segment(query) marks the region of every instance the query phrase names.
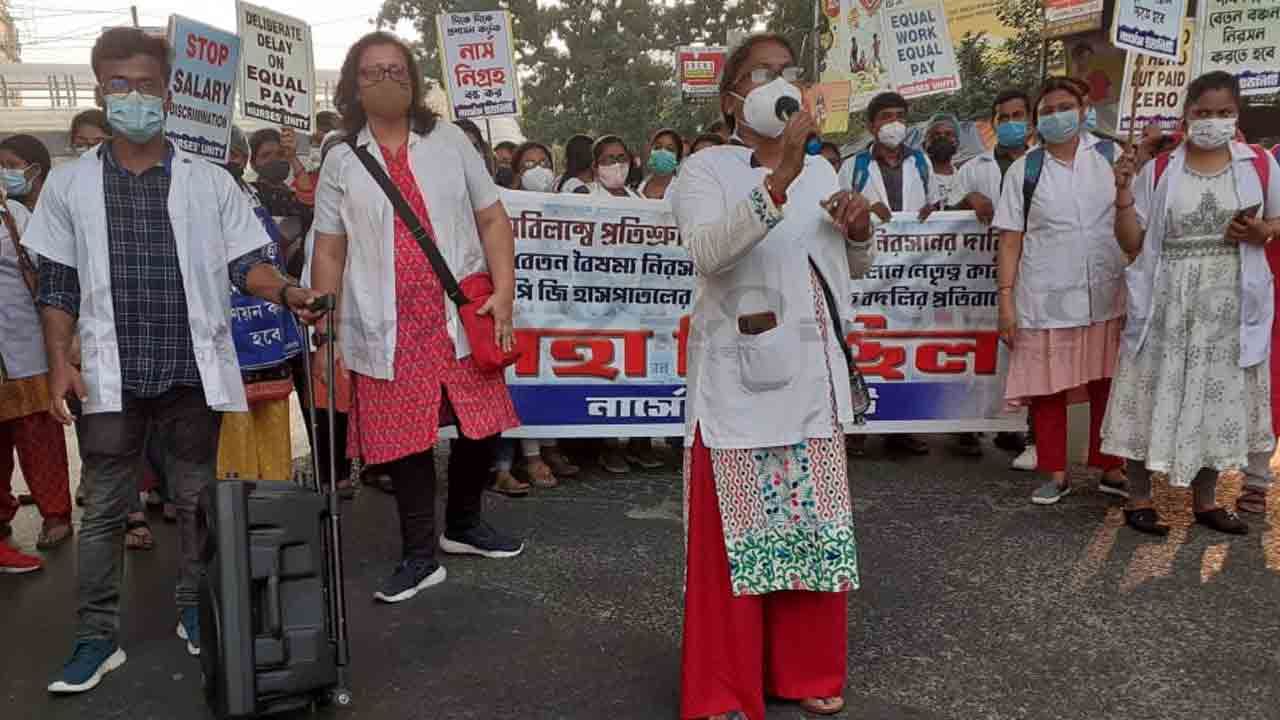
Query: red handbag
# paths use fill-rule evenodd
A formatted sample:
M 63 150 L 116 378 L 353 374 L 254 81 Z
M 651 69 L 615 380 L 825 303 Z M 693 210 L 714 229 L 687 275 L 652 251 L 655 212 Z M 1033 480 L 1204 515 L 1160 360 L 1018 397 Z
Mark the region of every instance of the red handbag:
M 469 275 L 459 284 L 437 247 L 434 239 L 383 169 L 364 146 L 357 146 L 354 135 L 347 142 L 361 162 L 389 199 L 398 216 L 410 231 L 429 261 L 449 298 L 455 303 L 476 365 L 484 372 L 498 372 L 518 361 L 519 352 L 504 352 L 498 342 L 496 335 L 496 322 L 492 315 L 480 315 L 479 311 L 494 293 L 492 278 L 488 272 L 480 272 Z

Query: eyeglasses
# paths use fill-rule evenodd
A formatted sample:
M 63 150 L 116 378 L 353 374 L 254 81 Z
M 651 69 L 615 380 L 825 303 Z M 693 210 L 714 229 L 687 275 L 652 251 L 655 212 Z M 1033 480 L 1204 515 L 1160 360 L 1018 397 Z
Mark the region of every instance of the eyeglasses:
M 783 69 L 779 71 L 772 68 L 764 67 L 754 69 L 748 75 L 753 84 L 760 85 L 766 84 L 780 77 L 789 82 L 795 83 L 804 77 L 804 69 L 800 67 L 792 66 Z
M 598 161 L 599 166 L 605 166 L 617 164 L 628 164 L 630 160 L 630 156 L 624 153 L 608 155 L 602 156 Z
M 152 96 L 160 96 L 162 85 L 151 78 L 146 78 L 134 81 L 121 77 L 113 77 L 107 81 L 103 91 L 105 95 L 126 95 L 135 90 L 141 94 Z
M 552 164 L 550 160 L 526 160 L 521 163 L 521 169 L 522 171 L 531 169 L 537 167 L 543 167 L 548 169 L 552 169 Z
M 403 65 L 375 65 L 359 68 L 359 78 L 367 85 L 376 84 L 387 78 L 399 83 L 409 82 L 409 70 Z

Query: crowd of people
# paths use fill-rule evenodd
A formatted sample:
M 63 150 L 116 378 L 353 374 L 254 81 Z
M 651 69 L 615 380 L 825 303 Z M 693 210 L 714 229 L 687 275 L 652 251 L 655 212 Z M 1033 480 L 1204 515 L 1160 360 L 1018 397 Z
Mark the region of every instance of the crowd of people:
M 808 156 L 813 118 L 774 114 L 780 98 L 800 99 L 797 54 L 784 38 L 766 33 L 748 38 L 730 54 L 719 90 L 723 119 L 695 136 L 659 128 L 639 153 L 616 134 L 568 138 L 561 168 L 549 142 L 488 144 L 473 122 L 448 123 L 426 108 L 423 76 L 409 47 L 393 35 L 372 32 L 352 47 L 341 70 L 333 112 L 319 113 L 304 156 L 294 130 L 233 131 L 225 164 L 198 161 L 165 139 L 163 98 L 170 63 L 166 42 L 128 28 L 104 32 L 91 54 L 105 107 L 78 115 L 68 137 L 76 157 L 58 168 L 36 138 L 19 134 L 0 141 L 0 184 L 6 197 L 0 236 L 0 324 L 4 329 L 0 428 L 0 571 L 37 571 L 42 560 L 4 541 L 20 500 L 8 492 L 15 449 L 43 525 L 36 546 L 51 549 L 73 537 L 65 426 L 74 426 L 82 464 L 78 628 L 70 657 L 48 688 L 53 693 L 85 692 L 127 660 L 119 638 L 122 550 L 154 547 L 139 492 L 171 507 L 182 547 L 174 629 L 192 655 L 201 651 L 196 592 L 205 530 L 198 517 L 202 491 L 217 478 L 284 479 L 291 475 L 289 401 L 324 384 L 323 357 L 306 379 L 301 354 L 337 343 L 336 406 L 316 408 L 335 417 L 339 491 L 350 498 L 359 478 L 394 495 L 401 533 L 401 555 L 374 596 L 399 603 L 447 579 L 438 553 L 514 558 L 525 543 L 484 521 L 481 498 L 486 488 L 512 496 L 553 488 L 582 471 L 558 441 L 503 438 L 521 423 L 500 371 L 479 363 L 477 347 L 512 350 L 516 246 L 499 189 L 669 202 L 696 270 L 698 289 L 690 316 L 687 430 L 682 439 L 688 543 L 681 718 L 763 718 L 765 694 L 794 700 L 813 715 L 844 708 L 847 593 L 860 583 L 847 459 L 865 454 L 847 371 L 851 286 L 875 262 L 875 229 L 899 212 L 924 220 L 936 210 L 969 210 L 998 233 L 999 332 L 1010 352 L 1005 399 L 1030 411 L 1030 434 L 1000 434 L 995 442 L 1046 477 L 1030 500 L 1048 506 L 1068 496 L 1067 407 L 1090 403 L 1089 465 L 1101 471 L 1099 491 L 1125 499 L 1125 522 L 1141 534 L 1168 533 L 1152 502 L 1152 472 L 1193 491 L 1195 522 L 1226 534 L 1249 531 L 1237 512 L 1265 513 L 1279 405 L 1270 357 L 1276 304 L 1269 245 L 1280 232 L 1280 168 L 1272 152 L 1242 142 L 1240 85 L 1224 72 L 1198 77 L 1187 90 L 1183 132 L 1126 145 L 1091 132 L 1087 88 L 1070 78 L 1050 78 L 1036 92 L 1008 89 L 990 107 L 995 147 L 958 165 L 959 119 L 943 114 L 926 121 L 922 149 L 907 146 L 909 102 L 895 93 L 879 94 L 864 111 L 872 142 L 846 158 L 831 142 Z M 589 451 L 610 474 L 663 465 L 650 439 L 596 441 Z M 488 280 L 478 314 L 491 320 L 492 336 L 476 336 L 462 318 L 432 253 L 458 278 Z M 459 430 L 449 452 L 446 518 L 436 520 L 436 449 L 446 426 Z M 1239 469 L 1248 481 L 1234 508 L 1216 502 L 1219 473 Z M 895 433 L 885 446 L 911 455 L 930 452 L 924 437 Z M 982 454 L 980 436 L 958 433 L 949 442 L 962 455 Z M 311 309 L 324 294 L 340 298 L 332 315 Z M 307 438 L 317 457 L 332 451 L 321 434 Z M 278 343 L 250 342 L 264 331 Z

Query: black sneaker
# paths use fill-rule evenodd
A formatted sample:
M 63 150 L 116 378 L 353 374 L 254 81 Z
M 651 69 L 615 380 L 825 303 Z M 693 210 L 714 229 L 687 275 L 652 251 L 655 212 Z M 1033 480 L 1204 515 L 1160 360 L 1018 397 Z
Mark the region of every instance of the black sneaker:
M 464 531 L 448 530 L 441 536 L 439 546 L 445 553 L 458 555 L 460 554 L 477 555 L 488 558 L 510 558 L 518 555 L 525 549 L 522 541 L 503 535 L 482 520 Z
M 433 560 L 416 558 L 410 558 L 400 562 L 393 574 L 374 595 L 377 600 L 387 603 L 397 603 L 411 599 L 421 591 L 444 582 L 447 576 L 446 569 Z
M 1195 512 L 1195 520 L 1197 524 L 1201 524 L 1223 533 L 1239 535 L 1247 535 L 1250 527 L 1232 511 L 1221 508 L 1216 508 L 1209 511 Z

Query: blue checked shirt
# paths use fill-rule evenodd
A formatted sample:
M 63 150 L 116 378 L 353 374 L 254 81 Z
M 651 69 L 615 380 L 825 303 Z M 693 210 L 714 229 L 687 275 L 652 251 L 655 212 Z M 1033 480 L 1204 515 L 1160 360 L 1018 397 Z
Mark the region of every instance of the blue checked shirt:
M 154 397 L 178 386 L 201 386 L 189 323 L 189 314 L 168 207 L 174 149 L 170 144 L 164 162 L 136 176 L 116 163 L 109 143 L 103 143 L 102 150 L 111 288 L 121 368 L 122 391 L 141 397 Z M 40 264 L 39 305 L 54 307 L 78 317 L 80 300 L 79 274 L 75 268 L 46 260 Z M 270 262 L 264 247 L 229 262 L 230 281 L 237 288 L 244 290 L 248 272 L 254 264 Z

